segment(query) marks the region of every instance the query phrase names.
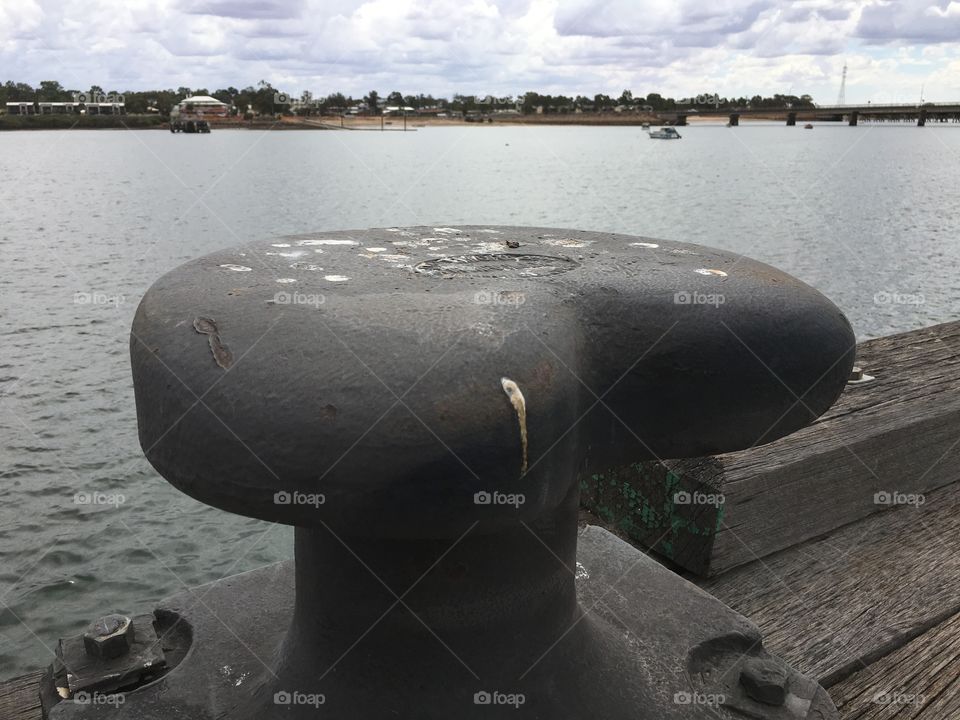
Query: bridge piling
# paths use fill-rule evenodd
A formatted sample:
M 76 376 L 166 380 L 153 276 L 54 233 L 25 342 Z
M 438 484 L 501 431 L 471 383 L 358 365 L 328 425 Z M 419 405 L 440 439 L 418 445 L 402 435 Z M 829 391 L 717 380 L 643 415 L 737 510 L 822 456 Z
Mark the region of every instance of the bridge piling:
M 859 118 L 859 111 L 851 111 L 849 118 L 849 126 L 857 126 Z
M 786 125 L 789 126 L 795 126 L 796 124 L 797 112 L 790 112 L 787 114 Z

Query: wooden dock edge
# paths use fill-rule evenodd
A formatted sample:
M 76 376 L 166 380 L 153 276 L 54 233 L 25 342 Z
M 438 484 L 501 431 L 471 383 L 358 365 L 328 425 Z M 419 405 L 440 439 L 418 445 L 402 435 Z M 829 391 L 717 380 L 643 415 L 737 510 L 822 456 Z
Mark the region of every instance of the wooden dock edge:
M 918 496 L 960 480 L 956 457 L 960 430 L 960 322 L 952 322 L 860 343 L 856 361 L 873 380 L 849 385 L 835 405 L 812 425 L 769 444 L 734 453 L 682 461 L 644 462 L 581 477 L 581 505 L 633 541 L 650 548 L 682 568 L 707 578 L 889 509 L 884 500 L 910 502 Z
M 0 681 L 0 720 L 42 720 L 42 711 L 40 697 L 40 683 L 45 671 L 41 670 L 8 680 Z
M 833 694 L 833 687 L 843 687 L 837 699 L 849 696 L 843 718 L 886 717 L 856 690 L 858 683 L 876 684 L 875 666 L 881 666 L 888 689 L 919 696 L 930 690 L 920 686 L 913 661 L 894 668 L 888 658 L 901 656 L 903 647 L 921 648 L 931 656 L 941 651 L 928 646 L 942 644 L 946 625 L 958 629 L 948 642 L 960 665 L 960 627 L 953 618 L 960 614 L 960 591 L 956 580 L 960 575 L 960 482 L 931 492 L 921 508 L 905 507 L 870 516 L 833 532 L 733 570 L 718 577 L 697 582 L 699 586 L 756 623 L 762 630 L 767 649 L 816 679 Z M 960 715 L 925 714 L 920 707 L 899 708 L 911 719 L 952 720 Z M 948 684 L 955 703 L 960 703 L 960 672 Z

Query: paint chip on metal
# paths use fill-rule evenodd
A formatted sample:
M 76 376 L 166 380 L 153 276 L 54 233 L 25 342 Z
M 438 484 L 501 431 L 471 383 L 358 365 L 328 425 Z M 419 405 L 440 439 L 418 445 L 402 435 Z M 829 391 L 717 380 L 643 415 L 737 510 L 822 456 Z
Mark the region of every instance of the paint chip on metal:
M 313 240 L 305 240 L 297 241 L 297 246 L 331 245 L 360 245 L 357 241 L 352 240 L 334 239 L 315 239 Z
M 215 361 L 217 365 L 224 369 L 228 369 L 233 363 L 233 357 L 231 351 L 222 341 L 215 321 L 209 318 L 199 316 L 193 321 L 193 326 L 196 332 L 208 336 L 208 342 Z
M 517 413 L 520 430 L 520 434 L 522 447 L 522 453 L 521 476 L 526 473 L 528 466 L 528 439 L 526 417 L 526 408 L 525 399 L 521 391 L 518 386 L 513 380 L 503 377 L 501 383 L 503 389 Z
M 542 242 L 548 245 L 560 247 L 580 248 L 587 247 L 590 243 L 590 241 L 583 241 L 570 238 L 544 238 Z

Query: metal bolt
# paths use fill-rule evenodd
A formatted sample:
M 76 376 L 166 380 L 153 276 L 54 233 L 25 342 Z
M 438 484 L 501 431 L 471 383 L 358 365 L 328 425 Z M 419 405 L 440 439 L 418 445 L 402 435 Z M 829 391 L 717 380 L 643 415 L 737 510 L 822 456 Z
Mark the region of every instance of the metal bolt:
M 865 373 L 862 368 L 858 366 L 854 366 L 852 369 L 848 378 L 848 384 L 857 384 L 869 382 L 875 378 Z
M 741 670 L 740 682 L 749 697 L 764 704 L 775 706 L 782 706 L 786 699 L 788 681 L 786 670 L 778 663 L 772 660 L 757 658 L 750 658 L 744 664 Z
M 101 617 L 91 624 L 83 636 L 84 646 L 88 655 L 102 659 L 112 659 L 127 654 L 134 640 L 133 626 L 129 617 L 117 614 L 112 614 Z

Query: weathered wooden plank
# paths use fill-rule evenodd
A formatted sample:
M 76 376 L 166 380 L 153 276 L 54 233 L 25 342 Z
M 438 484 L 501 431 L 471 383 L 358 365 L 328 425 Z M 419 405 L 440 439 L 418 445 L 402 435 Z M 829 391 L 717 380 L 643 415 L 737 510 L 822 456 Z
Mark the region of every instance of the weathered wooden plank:
M 960 484 L 954 484 L 928 494 L 925 504 L 918 508 L 904 507 L 881 513 L 712 579 L 698 581 L 698 585 L 752 620 L 764 631 L 766 647 L 829 688 L 960 611 Z
M 844 720 L 952 720 L 960 717 L 960 614 L 957 614 L 867 668 L 853 675 L 831 689 L 831 695 Z
M 960 480 L 957 458 L 960 453 L 960 321 L 863 342 L 858 348 L 858 363 L 876 380 L 848 387 L 837 403 L 811 426 L 766 445 L 710 458 L 640 464 L 595 475 L 582 481 L 584 505 L 633 539 L 652 547 L 676 563 L 698 574 L 713 575 L 820 535 L 886 509 L 874 501 L 877 493 L 921 494 Z M 684 507 L 672 501 L 677 491 L 709 497 L 722 494 L 723 505 L 702 504 Z
M 23 676 L 0 682 L 0 720 L 41 720 L 42 716 L 39 688 L 44 671 L 38 671 Z

